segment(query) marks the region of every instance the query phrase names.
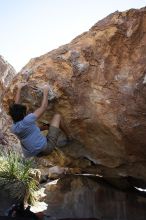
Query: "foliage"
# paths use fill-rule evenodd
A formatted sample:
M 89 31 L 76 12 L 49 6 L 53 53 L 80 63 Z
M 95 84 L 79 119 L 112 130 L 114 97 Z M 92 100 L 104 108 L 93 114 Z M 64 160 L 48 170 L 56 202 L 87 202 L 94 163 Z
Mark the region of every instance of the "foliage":
M 8 153 L 2 154 L 0 158 L 1 167 L 0 168 L 0 181 L 3 182 L 5 181 L 5 183 L 18 181 L 24 185 L 26 193 L 25 197 L 27 197 L 28 202 L 32 203 L 35 201 L 34 194 L 34 193 L 37 189 L 37 183 L 30 175 L 30 170 L 32 167 L 32 160 L 25 160 L 25 159 L 20 157 L 17 153 L 10 152 Z

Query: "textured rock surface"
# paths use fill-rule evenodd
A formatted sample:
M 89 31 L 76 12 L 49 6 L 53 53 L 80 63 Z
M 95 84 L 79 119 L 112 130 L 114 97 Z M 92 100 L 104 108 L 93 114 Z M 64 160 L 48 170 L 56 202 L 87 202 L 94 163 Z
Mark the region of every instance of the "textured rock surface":
M 102 181 L 98 183 L 92 179 L 86 177 L 80 176 L 76 177 L 70 176 L 63 179 L 60 179 L 57 183 L 57 185 L 51 184 L 47 184 L 45 193 L 47 194 L 45 201 L 48 205 L 46 213 L 54 217 L 61 218 L 95 218 L 105 220 L 111 220 L 109 219 L 116 220 L 144 220 L 146 215 L 146 202 L 145 198 L 136 195 L 129 192 L 128 193 L 117 190 L 111 187 L 107 184 L 102 182 Z
M 89 160 L 92 166 L 100 165 L 105 167 L 109 171 L 108 175 L 112 175 L 112 171 L 116 169 L 117 175 L 139 177 L 146 180 L 146 140 L 145 136 L 146 130 L 146 8 L 138 10 L 133 9 L 125 12 L 116 12 L 110 15 L 93 26 L 89 31 L 84 33 L 76 38 L 69 44 L 65 45 L 42 56 L 31 60 L 14 79 L 10 87 L 3 99 L 3 103 L 6 108 L 11 101 L 16 91 L 14 86 L 22 80 L 29 80 L 29 87 L 24 89 L 22 96 L 22 100 L 29 106 L 31 111 L 39 106 L 42 98 L 41 88 L 44 83 L 49 83 L 50 87 L 50 93 L 49 97 L 50 103 L 48 110 L 42 119 L 50 120 L 54 113 L 59 111 L 63 116 L 74 137 L 82 143 L 81 148 L 68 150 L 67 155 L 71 153 L 72 157 L 72 167 L 75 158 L 85 158 Z M 88 172 L 90 166 L 88 165 Z
M 5 150 L 9 148 L 13 148 L 18 150 L 18 148 L 20 152 L 20 145 L 18 140 L 17 139 L 14 135 L 10 133 L 9 128 L 9 127 L 11 123 L 10 117 L 8 116 L 4 110 L 2 105 L 1 104 L 1 100 L 4 95 L 5 97 L 5 93 L 7 89 L 12 81 L 15 75 L 16 77 L 16 72 L 12 66 L 1 56 L 0 57 L 0 136 L 4 137 L 4 138 L 6 141 L 7 142 L 3 141 L 3 137 L 2 140 L 0 137 L 0 143 L 1 147 L 0 148 Z M 3 144 L 4 143 L 6 144 Z
M 2 183 L 2 179 L 0 182 L 0 212 L 0 216 L 2 216 L 6 215 L 7 212 L 10 207 L 14 204 L 20 203 L 24 200 L 24 196 L 26 192 L 25 193 L 25 188 L 23 183 L 19 181 L 12 181 Z
M 12 66 L 0 55 L 0 87 L 1 85 L 0 89 L 1 95 L 4 91 L 9 85 L 13 78 L 16 74 L 16 72 Z
M 6 87 L 7 89 L 10 84 L 12 80 L 16 74 L 16 72 L 12 66 L 0 55 L 0 107 L 1 105 L 1 100 L 3 96 L 5 93 Z M 0 125 L 1 126 L 3 126 L 2 119 Z

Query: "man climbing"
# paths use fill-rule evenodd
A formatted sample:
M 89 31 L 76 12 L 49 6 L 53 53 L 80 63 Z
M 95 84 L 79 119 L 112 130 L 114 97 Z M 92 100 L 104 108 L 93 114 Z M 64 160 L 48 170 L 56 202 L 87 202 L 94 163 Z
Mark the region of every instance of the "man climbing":
M 42 135 L 40 128 L 36 125 L 36 121 L 41 117 L 46 110 L 48 106 L 48 98 L 49 86 L 47 85 L 46 84 L 43 88 L 43 97 L 42 101 L 41 106 L 32 113 L 28 114 L 27 113 L 27 107 L 24 105 L 20 104 L 20 101 L 21 91 L 24 86 L 27 86 L 27 83 L 21 83 L 17 85 L 17 90 L 14 102 L 9 108 L 9 113 L 12 118 L 14 123 L 13 124 L 11 128 L 11 130 L 19 139 L 21 143 L 22 149 L 25 157 L 39 156 L 48 155 L 56 146 L 56 145 L 60 130 L 59 127 L 61 128 L 67 137 L 68 139 L 69 137 L 66 127 L 65 127 L 60 114 L 55 114 L 52 119 L 50 123 L 49 130 L 47 136 Z

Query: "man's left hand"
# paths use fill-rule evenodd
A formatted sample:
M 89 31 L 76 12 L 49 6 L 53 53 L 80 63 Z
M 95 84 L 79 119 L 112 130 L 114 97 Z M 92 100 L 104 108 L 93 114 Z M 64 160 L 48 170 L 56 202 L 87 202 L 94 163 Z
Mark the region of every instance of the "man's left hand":
M 27 82 L 20 82 L 17 86 L 18 89 L 22 89 L 24 87 L 29 83 Z

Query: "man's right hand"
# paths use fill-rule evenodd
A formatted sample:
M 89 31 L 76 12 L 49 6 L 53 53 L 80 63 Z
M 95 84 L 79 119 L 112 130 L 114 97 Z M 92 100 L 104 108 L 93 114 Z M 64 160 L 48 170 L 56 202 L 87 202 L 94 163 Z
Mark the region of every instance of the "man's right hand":
M 14 100 L 15 104 L 20 104 L 20 103 L 21 89 L 28 84 L 25 82 L 21 82 L 17 84 L 17 90 L 16 95 Z

